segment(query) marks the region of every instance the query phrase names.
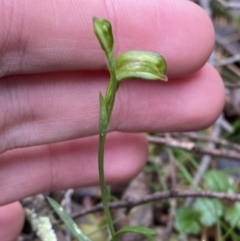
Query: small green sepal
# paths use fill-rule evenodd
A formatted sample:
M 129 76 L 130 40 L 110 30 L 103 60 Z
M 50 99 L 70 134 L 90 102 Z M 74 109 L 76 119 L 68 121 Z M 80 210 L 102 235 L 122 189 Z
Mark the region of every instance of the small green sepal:
M 112 28 L 110 22 L 105 19 L 99 18 L 94 17 L 93 20 L 94 28 L 94 32 L 99 41 L 100 44 L 105 53 L 109 53 L 112 52 L 114 43 L 114 41 L 112 33 Z
M 118 81 L 119 81 L 131 78 L 141 78 L 151 80 L 161 80 L 166 81 L 168 80 L 166 74 L 167 67 L 165 59 L 162 56 L 152 52 L 140 51 L 130 51 L 123 54 L 117 58 L 116 63 L 116 76 Z

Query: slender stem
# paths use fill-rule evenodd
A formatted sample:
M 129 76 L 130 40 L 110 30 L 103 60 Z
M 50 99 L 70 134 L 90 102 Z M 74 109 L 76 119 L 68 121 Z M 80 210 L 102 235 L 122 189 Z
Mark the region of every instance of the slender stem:
M 100 181 L 100 185 L 102 196 L 102 200 L 105 214 L 107 223 L 112 237 L 114 236 L 115 232 L 113 222 L 108 204 L 108 195 L 107 188 L 105 180 L 104 167 L 104 150 L 107 131 L 106 131 L 99 134 L 99 144 L 98 161 L 99 177 Z M 105 98 L 105 102 L 108 116 L 108 124 L 110 121 L 111 117 L 115 99 L 115 97 L 117 89 L 117 82 L 115 70 L 115 61 L 114 54 L 115 53 L 111 52 L 106 54 L 107 56 L 110 73 L 111 77 L 108 86 Z
M 111 216 L 110 210 L 108 206 L 108 196 L 107 189 L 105 181 L 104 166 L 104 149 L 106 137 L 106 133 L 101 133 L 99 136 L 99 148 L 98 165 L 99 171 L 100 185 L 102 196 L 102 201 L 106 218 L 107 223 L 111 234 L 112 237 L 115 233 L 113 222 Z

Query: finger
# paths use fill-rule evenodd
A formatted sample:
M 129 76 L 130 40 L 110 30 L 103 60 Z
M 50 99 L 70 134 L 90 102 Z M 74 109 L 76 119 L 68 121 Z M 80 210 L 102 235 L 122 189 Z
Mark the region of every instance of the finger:
M 101 72 L 96 75 L 90 72 L 76 73 L 47 74 L 39 76 L 31 76 L 5 77 L 0 83 L 0 134 L 1 144 L 0 148 L 2 152 L 13 148 L 52 143 L 97 134 L 99 119 L 99 92 L 105 93 L 107 76 Z M 139 81 L 127 81 L 122 84 L 117 95 L 109 131 L 140 132 L 190 131 L 204 128 L 212 123 L 219 115 L 222 109 L 224 101 L 224 90 L 222 82 L 217 72 L 211 67 L 207 65 L 197 73 L 189 77 L 178 80 L 171 80 L 167 83 Z
M 149 1 L 145 0 L 137 1 L 120 0 L 112 2 L 104 0 L 100 1 L 91 0 L 87 1 L 80 0 L 60 1 L 55 0 L 47 1 L 38 0 L 33 2 L 28 0 L 22 1 L 20 5 L 16 5 L 14 1 L 7 1 L 0 0 L 0 31 L 1 35 L 0 44 L 0 76 L 21 73 L 32 73 L 87 69 L 101 69 L 106 66 L 104 55 L 93 33 L 92 16 L 104 17 L 112 21 L 117 55 L 128 50 L 149 50 L 163 54 L 168 62 L 168 77 L 181 77 L 194 72 L 203 66 L 211 53 L 214 42 L 214 32 L 211 22 L 202 9 L 190 1 L 177 0 L 157 0 Z
M 0 207 L 0 240 L 8 241 L 12 241 L 17 240 L 17 238 L 23 226 L 24 220 L 24 213 L 21 205 L 17 202 L 6 205 Z
M 19 149 L 4 153 L 1 157 L 0 168 L 0 186 L 3 194 L 0 198 L 0 205 L 29 196 L 49 190 L 54 190 L 93 185 L 98 184 L 98 164 L 97 159 L 98 141 L 98 137 L 94 136 L 78 140 L 55 144 L 47 146 L 43 146 Z M 126 182 L 134 176 L 141 170 L 145 163 L 147 158 L 147 144 L 145 135 L 141 134 L 110 133 L 107 138 L 105 152 L 105 176 L 107 181 L 113 183 Z

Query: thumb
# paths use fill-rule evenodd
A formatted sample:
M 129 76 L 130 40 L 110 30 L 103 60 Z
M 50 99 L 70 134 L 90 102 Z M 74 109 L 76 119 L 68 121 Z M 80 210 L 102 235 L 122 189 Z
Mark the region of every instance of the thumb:
M 0 240 L 8 241 L 12 241 L 16 240 L 23 226 L 24 220 L 24 213 L 22 208 L 19 202 L 17 202 L 2 206 L 0 208 Z

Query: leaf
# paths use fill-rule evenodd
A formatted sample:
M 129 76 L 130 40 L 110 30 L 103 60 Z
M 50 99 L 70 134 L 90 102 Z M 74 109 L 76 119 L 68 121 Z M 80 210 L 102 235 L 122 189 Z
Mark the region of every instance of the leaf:
M 157 233 L 153 230 L 145 227 L 139 226 L 126 226 L 117 231 L 113 237 L 112 237 L 111 241 L 118 240 L 119 236 L 125 233 L 134 233 L 141 234 L 147 237 L 149 239 L 147 240 L 152 240 L 152 236 L 156 234 Z
M 100 44 L 105 53 L 109 53 L 113 51 L 114 39 L 113 39 L 111 23 L 108 20 L 94 17 L 96 18 L 93 18 L 94 30 L 94 32 L 99 41 Z
M 141 78 L 151 80 L 160 80 L 167 81 L 166 72 L 166 68 L 167 70 L 165 59 L 161 56 L 157 54 L 152 52 L 138 51 L 130 51 L 123 54 L 117 58 L 116 63 L 116 76 L 118 81 L 119 81 L 131 78 Z
M 101 93 L 100 92 L 100 97 L 99 95 L 100 101 L 100 117 L 99 121 L 100 119 L 99 128 L 100 134 L 106 133 L 106 132 L 108 129 L 108 115 L 107 110 L 104 99 Z
M 182 234 L 197 234 L 200 232 L 201 228 L 199 222 L 198 224 L 199 213 L 191 208 L 192 207 L 181 207 L 176 210 L 176 214 L 175 219 L 174 226 L 177 231 Z
M 206 173 L 204 177 L 204 186 L 209 190 L 219 192 L 233 192 L 234 188 L 234 187 L 230 182 L 229 176 L 225 173 L 221 171 L 217 170 L 211 170 Z
M 200 221 L 202 224 L 203 225 L 208 227 L 214 225 L 223 214 L 223 208 L 222 204 L 219 200 L 215 199 L 203 198 L 198 198 L 195 202 L 193 206 L 193 209 L 201 214 L 200 217 Z
M 79 241 L 92 241 L 86 234 L 82 232 L 82 231 L 72 219 L 64 210 L 56 201 L 49 197 L 47 197 L 47 199 L 50 204 L 55 211 L 68 228 L 71 232 L 74 237 Z
M 240 202 L 235 202 L 233 206 L 231 208 L 227 209 L 227 210 L 225 214 L 225 220 L 229 223 L 232 228 L 236 228 L 234 227 L 240 228 Z

